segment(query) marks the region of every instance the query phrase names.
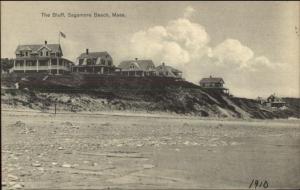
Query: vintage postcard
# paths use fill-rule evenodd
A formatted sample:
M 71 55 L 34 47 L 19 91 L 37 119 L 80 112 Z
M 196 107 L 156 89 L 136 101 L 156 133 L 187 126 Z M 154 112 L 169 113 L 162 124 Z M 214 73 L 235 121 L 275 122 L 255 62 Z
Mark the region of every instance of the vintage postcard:
M 266 2 L 150 1 L 122 1 L 117 2 L 77 1 L 1 1 L 1 177 L 1 189 L 34 189 L 39 190 L 72 189 L 300 189 L 300 140 L 299 15 L 300 1 Z

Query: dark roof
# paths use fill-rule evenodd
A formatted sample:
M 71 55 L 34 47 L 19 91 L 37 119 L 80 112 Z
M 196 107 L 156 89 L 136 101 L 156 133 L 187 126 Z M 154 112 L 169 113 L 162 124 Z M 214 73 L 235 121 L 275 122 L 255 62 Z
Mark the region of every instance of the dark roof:
M 122 61 L 119 65 L 118 67 L 122 69 L 130 69 L 130 65 L 132 64 L 136 65 L 136 67 L 140 70 L 142 70 L 147 71 L 155 68 L 155 66 L 152 60 L 125 60 L 127 61 Z
M 80 54 L 79 58 L 81 59 L 86 58 L 92 58 L 103 57 L 108 56 L 110 57 L 111 56 L 107 53 L 109 52 L 104 51 L 106 52 L 89 52 L 88 54 L 84 53 Z
M 214 77 L 211 77 L 207 78 L 202 78 L 200 81 L 200 83 L 224 83 L 224 80 L 221 78 Z
M 52 52 L 61 52 L 61 48 L 59 44 L 35 44 L 31 45 L 19 45 L 16 50 L 16 53 L 19 53 L 19 51 L 30 50 L 33 52 L 36 52 L 43 47 L 49 48 L 51 51 Z
M 279 97 L 278 97 L 273 94 L 271 95 L 266 99 L 270 102 L 283 102 L 283 100 Z

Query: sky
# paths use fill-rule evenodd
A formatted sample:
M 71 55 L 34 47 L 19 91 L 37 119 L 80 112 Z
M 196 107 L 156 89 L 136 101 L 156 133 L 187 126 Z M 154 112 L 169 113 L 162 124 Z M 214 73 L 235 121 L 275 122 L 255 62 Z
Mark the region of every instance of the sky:
M 90 52 L 99 51 L 106 51 L 110 53 L 116 66 L 123 60 L 138 58 L 143 59 L 152 59 L 157 66 L 163 62 L 183 71 L 184 78 L 197 84 L 201 78 L 210 76 L 223 77 L 225 85 L 233 95 L 250 98 L 265 97 L 273 93 L 279 96 L 300 97 L 299 85 L 299 14 L 300 6 L 299 2 L 190 2 L 135 2 L 131 1 L 127 2 L 58 2 L 7 2 L 1 2 L 1 57 L 13 58 L 16 47 L 20 44 L 41 44 L 46 40 L 50 43 L 58 43 L 58 35 L 60 30 L 67 36 L 60 41 L 65 57 L 73 61 L 88 47 Z M 115 17 L 79 18 L 67 17 L 68 13 L 77 13 L 95 13 L 122 13 L 126 17 Z M 52 13 L 64 13 L 66 17 L 53 17 Z M 49 13 L 52 17 L 42 17 L 41 13 Z

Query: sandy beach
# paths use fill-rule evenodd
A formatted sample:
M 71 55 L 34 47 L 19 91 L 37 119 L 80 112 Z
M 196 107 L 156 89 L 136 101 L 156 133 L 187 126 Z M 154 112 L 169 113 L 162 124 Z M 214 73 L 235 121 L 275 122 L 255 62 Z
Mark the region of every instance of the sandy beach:
M 300 131 L 299 120 L 227 120 L 208 119 L 170 116 L 165 116 L 129 113 L 103 114 L 76 113 L 54 114 L 25 111 L 18 111 L 2 111 L 2 171 L 3 177 L 2 188 L 7 189 L 93 189 L 116 188 L 139 189 L 192 188 L 248 188 L 252 180 L 268 181 L 268 188 L 295 188 L 300 186 L 299 180 L 300 176 Z

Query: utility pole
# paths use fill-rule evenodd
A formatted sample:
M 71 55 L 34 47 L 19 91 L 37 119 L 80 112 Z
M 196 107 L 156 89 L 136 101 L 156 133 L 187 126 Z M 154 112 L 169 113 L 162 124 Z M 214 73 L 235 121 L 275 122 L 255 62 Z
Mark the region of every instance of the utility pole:
M 55 111 L 55 115 L 56 115 L 57 103 L 57 99 L 55 99 L 54 107 Z

